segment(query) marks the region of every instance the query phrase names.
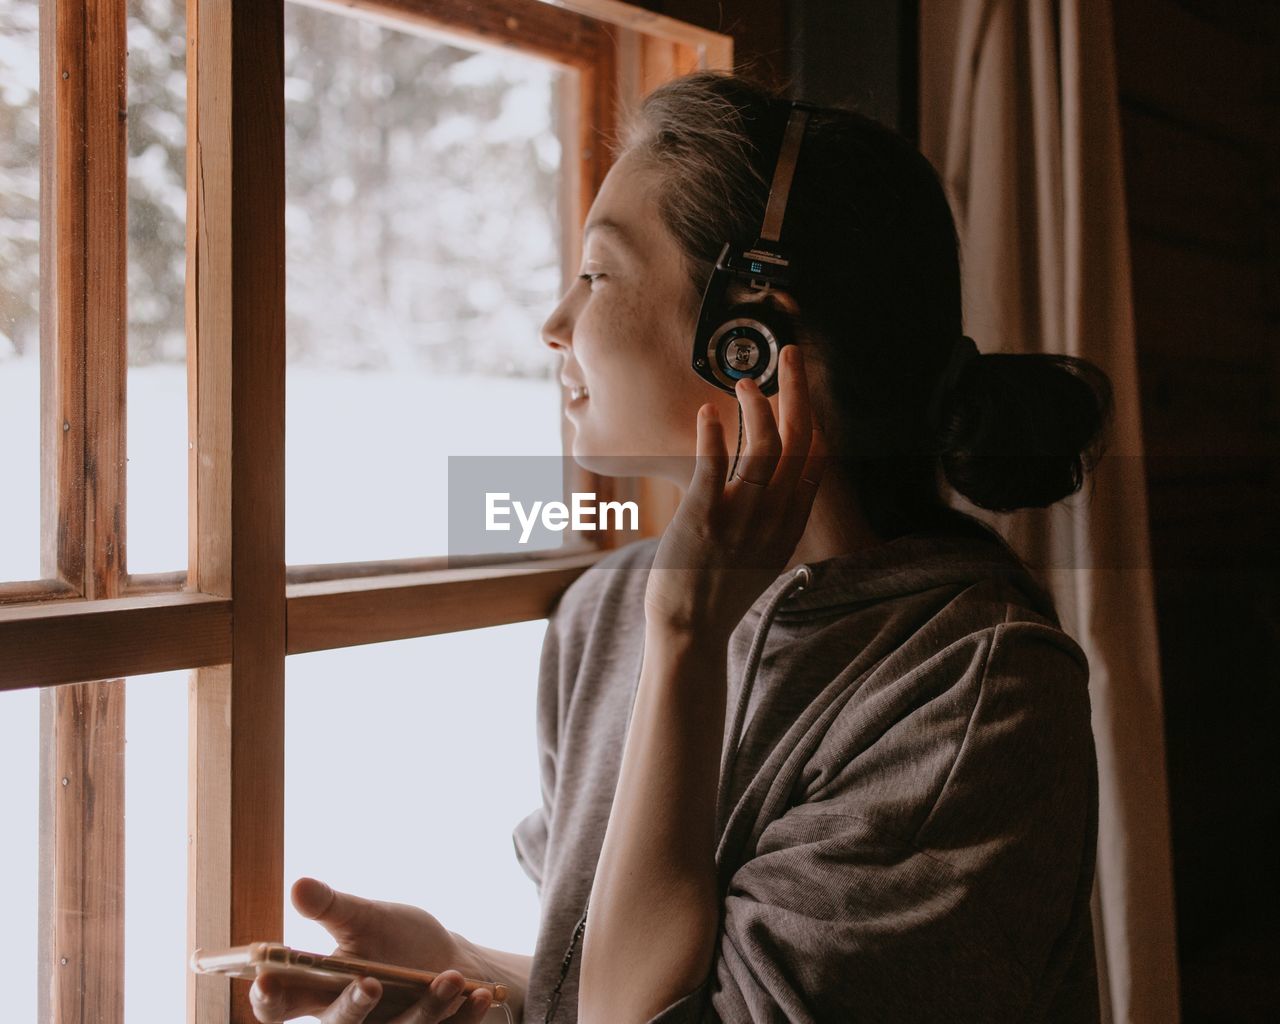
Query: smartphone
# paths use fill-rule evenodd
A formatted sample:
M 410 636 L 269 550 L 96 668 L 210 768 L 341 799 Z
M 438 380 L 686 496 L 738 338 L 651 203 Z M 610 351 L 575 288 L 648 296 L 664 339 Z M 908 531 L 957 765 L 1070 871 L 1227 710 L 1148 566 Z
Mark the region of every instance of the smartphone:
M 195 950 L 190 957 L 190 968 L 197 973 L 218 974 L 249 981 L 266 972 L 283 974 L 322 997 L 335 998 L 357 977 L 374 977 L 383 985 L 383 995 L 366 1020 L 372 1024 L 389 1019 L 419 1001 L 439 973 L 354 958 L 301 951 L 279 943 L 259 942 L 218 951 Z M 495 1007 L 505 1002 L 508 993 L 506 985 L 485 981 L 465 979 L 463 994 L 469 994 L 479 988 L 489 989 Z

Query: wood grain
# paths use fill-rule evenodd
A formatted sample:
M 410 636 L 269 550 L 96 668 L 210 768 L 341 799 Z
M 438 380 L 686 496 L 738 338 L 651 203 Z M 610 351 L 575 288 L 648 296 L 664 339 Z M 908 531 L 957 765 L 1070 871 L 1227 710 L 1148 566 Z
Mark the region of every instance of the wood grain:
M 516 567 L 533 563 L 549 563 L 574 555 L 589 554 L 598 548 L 584 539 L 566 543 L 558 548 L 525 552 L 515 552 L 499 555 L 485 554 L 432 556 L 420 558 L 398 559 L 340 563 L 321 563 L 310 565 L 289 565 L 286 570 L 286 577 L 289 584 L 327 581 L 432 572 L 437 570 L 467 568 L 492 568 L 505 565 Z
M 600 550 L 518 566 L 507 565 L 297 584 L 288 587 L 288 654 L 292 654 L 445 633 L 546 617 L 561 593 L 576 577 L 608 553 Z
M 78 599 L 82 596 L 78 587 L 73 587 L 59 580 L 44 579 L 37 581 L 7 582 L 0 583 L 0 606 L 21 603 L 55 601 Z
M 188 179 L 196 191 L 188 254 L 188 289 L 195 293 L 189 319 L 190 390 L 194 392 L 195 519 L 189 577 L 200 592 L 231 599 L 234 609 L 229 666 L 197 669 L 191 683 L 189 795 L 194 834 L 189 856 L 189 945 L 215 947 L 283 937 L 283 871 L 285 583 L 284 568 L 284 200 L 283 5 L 240 0 L 216 3 L 188 0 L 188 26 L 193 35 L 188 71 Z M 209 1024 L 252 1021 L 246 984 L 188 975 L 188 1021 Z
M 126 0 L 68 0 L 41 6 L 42 205 L 41 430 L 41 572 L 47 580 L 92 599 L 117 597 L 124 563 L 126 300 L 126 150 L 125 119 Z M 13 609 L 2 622 L 10 637 L 0 677 L 27 685 L 58 681 L 57 673 L 75 672 L 70 678 L 101 680 L 42 695 L 42 749 L 54 771 L 42 773 L 39 956 L 41 1013 L 62 1024 L 123 1022 L 124 900 L 124 683 L 113 679 L 110 656 L 87 668 L 84 648 L 111 647 L 92 629 L 102 621 L 77 615 L 70 604 L 52 603 L 53 621 Z
M 83 594 L 85 557 L 85 282 L 87 246 L 86 205 L 86 99 L 88 90 L 83 2 L 41 3 L 40 8 L 41 235 L 40 306 L 41 475 L 41 574 L 45 579 L 61 582 Z
M 40 917 L 48 945 L 48 962 L 41 966 L 40 1020 L 61 1024 L 118 1024 L 123 1021 L 124 913 L 124 683 L 87 683 L 44 690 L 41 695 L 41 774 L 42 797 Z
M 1176 0 L 1124 0 L 1113 8 L 1119 92 L 1126 101 L 1177 114 L 1182 123 L 1195 127 L 1203 134 L 1252 147 L 1265 146 L 1273 136 L 1275 51 L 1268 47 L 1200 18 Z
M 5 652 L 0 661 L 0 690 L 61 685 L 89 680 L 144 674 L 226 661 L 230 653 L 230 601 L 197 594 L 164 594 L 92 601 L 72 600 L 0 607 L 0 649 Z
M 537 0 L 301 0 L 307 5 L 347 15 L 370 18 L 401 30 L 418 30 L 444 41 L 469 49 L 500 49 L 548 59 L 567 67 L 590 67 L 600 44 L 600 25 L 591 19 Z
M 1157 598 L 1183 1019 L 1262 1020 L 1280 1000 L 1280 957 L 1270 935 L 1273 923 L 1255 894 L 1272 884 L 1274 852 L 1258 840 L 1278 812 L 1272 716 L 1280 599 L 1275 521 L 1280 502 L 1280 422 L 1274 395 L 1280 362 L 1280 81 L 1280 9 L 1273 3 L 1218 3 L 1211 0 L 1118 0 L 1114 10 L 1142 404 L 1153 572 Z M 1213 687 L 1212 711 L 1204 696 Z

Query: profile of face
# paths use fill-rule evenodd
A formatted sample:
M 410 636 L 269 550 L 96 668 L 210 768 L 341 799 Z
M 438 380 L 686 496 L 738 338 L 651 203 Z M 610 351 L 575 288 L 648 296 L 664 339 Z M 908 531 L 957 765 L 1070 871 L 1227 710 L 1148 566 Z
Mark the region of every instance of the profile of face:
M 658 198 L 662 178 L 631 152 L 612 165 L 591 207 L 584 229 L 581 273 L 541 327 L 542 340 L 561 356 L 560 377 L 567 387 L 586 385 L 588 397 L 566 401 L 566 415 L 574 428 L 572 450 L 575 461 L 592 472 L 613 476 L 660 476 L 687 487 L 696 448 L 696 414 L 702 403 L 715 403 L 731 456 L 737 442 L 737 403 L 735 397 L 704 382 L 689 365 L 701 297 L 689 281 L 685 256 L 659 214 Z M 777 416 L 778 395 L 769 397 Z

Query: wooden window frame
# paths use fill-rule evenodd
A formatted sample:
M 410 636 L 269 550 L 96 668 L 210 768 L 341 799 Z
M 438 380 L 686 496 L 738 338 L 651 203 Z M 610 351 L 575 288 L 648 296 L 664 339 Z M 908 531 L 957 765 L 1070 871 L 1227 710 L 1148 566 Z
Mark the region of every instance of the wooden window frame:
M 544 618 L 564 587 L 620 541 L 610 533 L 559 551 L 500 559 L 429 558 L 287 567 L 284 560 L 284 193 L 283 4 L 251 0 L 187 0 L 188 68 L 188 186 L 186 315 L 189 425 L 189 563 L 186 571 L 130 576 L 125 570 L 127 291 L 126 0 L 40 0 L 41 240 L 41 581 L 0 583 L 0 690 L 41 687 L 39 1017 L 42 1024 L 124 1020 L 124 678 L 189 668 L 188 945 L 219 946 L 283 936 L 284 673 L 287 655 Z M 576 125 L 565 166 L 564 287 L 579 260 L 581 224 L 609 165 L 608 141 L 621 112 L 662 81 L 696 68 L 732 68 L 732 38 L 613 0 L 305 0 L 309 5 L 415 28 L 464 46 L 510 48 L 551 61 L 568 72 L 563 123 Z M 591 489 L 605 499 L 640 499 L 644 534 L 658 534 L 679 497 L 665 481 L 598 478 L 571 463 L 566 490 Z M 187 1024 L 252 1021 L 243 983 L 188 975 Z

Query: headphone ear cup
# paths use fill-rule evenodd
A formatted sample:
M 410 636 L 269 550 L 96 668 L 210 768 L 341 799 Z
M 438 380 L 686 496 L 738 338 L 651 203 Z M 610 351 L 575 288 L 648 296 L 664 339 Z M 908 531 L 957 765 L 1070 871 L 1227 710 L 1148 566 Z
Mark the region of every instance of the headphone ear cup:
M 746 377 L 754 378 L 763 394 L 772 396 L 777 390 L 778 366 L 782 348 L 793 342 L 788 321 L 773 308 L 760 302 L 734 304 L 723 315 L 721 322 L 712 333 L 714 358 L 721 375 L 733 381 Z

